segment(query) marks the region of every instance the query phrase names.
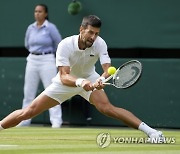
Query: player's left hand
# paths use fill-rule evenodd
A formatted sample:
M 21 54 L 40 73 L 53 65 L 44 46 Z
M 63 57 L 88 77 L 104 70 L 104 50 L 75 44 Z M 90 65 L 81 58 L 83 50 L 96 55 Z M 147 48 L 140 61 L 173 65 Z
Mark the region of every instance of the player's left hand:
M 98 78 L 94 84 L 94 88 L 98 90 L 103 89 L 105 85 L 104 86 L 102 79 L 100 78 L 102 77 Z
M 93 91 L 94 89 L 94 87 L 92 83 L 88 80 L 84 80 L 82 83 L 82 86 L 85 91 Z

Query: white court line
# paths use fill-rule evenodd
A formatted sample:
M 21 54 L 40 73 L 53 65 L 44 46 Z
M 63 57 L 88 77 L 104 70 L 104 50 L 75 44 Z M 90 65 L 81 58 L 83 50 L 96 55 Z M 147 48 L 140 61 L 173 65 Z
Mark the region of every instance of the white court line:
M 0 145 L 0 149 L 2 147 L 17 147 L 19 145 Z

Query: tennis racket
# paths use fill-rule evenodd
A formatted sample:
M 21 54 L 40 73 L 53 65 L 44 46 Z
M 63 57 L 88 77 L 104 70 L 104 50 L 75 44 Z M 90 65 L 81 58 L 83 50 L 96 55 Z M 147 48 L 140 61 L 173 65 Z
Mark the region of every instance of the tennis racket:
M 142 72 L 142 64 L 137 60 L 133 60 L 129 61 L 125 63 L 118 68 L 115 73 L 104 80 L 103 84 L 106 85 L 111 85 L 117 88 L 122 88 L 124 89 L 129 87 L 136 83 L 140 77 Z M 110 81 L 112 78 L 112 82 L 111 83 L 107 81 Z

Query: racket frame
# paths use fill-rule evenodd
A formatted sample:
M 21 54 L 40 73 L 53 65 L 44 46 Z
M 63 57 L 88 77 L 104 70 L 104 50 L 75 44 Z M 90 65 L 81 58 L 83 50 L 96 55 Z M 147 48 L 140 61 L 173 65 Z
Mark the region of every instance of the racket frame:
M 130 87 L 134 84 L 138 81 L 141 75 L 142 71 L 142 66 L 141 62 L 140 62 L 137 60 L 131 60 L 127 62 L 126 62 L 119 67 L 114 74 L 105 79 L 103 82 L 104 85 L 113 85 L 114 87 L 124 89 Z M 131 85 L 127 87 L 118 87 L 113 83 L 107 82 L 110 80 L 115 77 L 119 70 L 123 67 L 129 63 L 133 63 L 131 62 L 136 62 L 140 64 L 141 68 L 140 70 L 140 74 L 138 78 L 135 82 L 135 83 L 134 83 Z

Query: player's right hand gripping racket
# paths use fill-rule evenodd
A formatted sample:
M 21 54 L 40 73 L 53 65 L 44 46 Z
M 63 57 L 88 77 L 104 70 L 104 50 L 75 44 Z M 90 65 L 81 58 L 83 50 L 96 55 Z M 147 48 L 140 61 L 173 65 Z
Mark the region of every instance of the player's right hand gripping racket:
M 102 83 L 105 85 L 112 85 L 116 87 L 117 88 L 122 88 L 124 89 L 129 87 L 136 83 L 140 77 L 142 72 L 142 64 L 137 60 L 133 60 L 129 61 L 125 63 L 118 68 L 114 74 L 105 79 L 106 80 Z M 112 82 L 110 83 L 107 81 L 111 80 L 112 78 Z

